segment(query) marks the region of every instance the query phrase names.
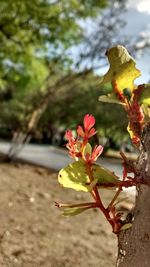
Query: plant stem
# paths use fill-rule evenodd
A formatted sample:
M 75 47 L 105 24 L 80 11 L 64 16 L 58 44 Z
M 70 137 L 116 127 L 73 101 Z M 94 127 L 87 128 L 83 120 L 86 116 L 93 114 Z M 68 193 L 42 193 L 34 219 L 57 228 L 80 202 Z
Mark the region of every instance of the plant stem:
M 118 189 L 116 193 L 111 201 L 108 206 L 108 210 L 110 210 L 110 209 L 113 205 L 118 197 L 122 190 L 122 187 L 118 188 Z
M 91 193 L 95 201 L 96 201 L 97 205 L 101 211 L 104 215 L 107 220 L 111 225 L 113 228 L 114 226 L 114 224 L 109 214 L 109 210 L 105 208 L 102 202 L 98 191 L 97 186 L 94 186 L 94 187 Z M 91 166 L 88 162 L 86 165 L 87 167 L 87 172 L 91 183 L 94 179 L 92 171 Z
M 132 178 L 132 180 L 123 181 L 121 182 L 120 180 L 120 183 L 114 183 L 116 182 L 110 183 L 101 183 L 103 184 L 97 183 L 98 188 L 99 187 L 104 187 L 108 188 L 112 187 L 119 188 L 126 187 L 126 188 L 130 187 L 135 186 L 138 184 L 143 183 L 144 185 L 144 181 L 142 182 L 141 180 L 139 181 L 134 178 Z
M 59 208 L 74 208 L 78 207 L 89 208 L 94 208 L 98 207 L 97 203 L 93 202 L 82 203 L 76 204 L 67 204 L 59 203 L 55 202 L 55 205 Z

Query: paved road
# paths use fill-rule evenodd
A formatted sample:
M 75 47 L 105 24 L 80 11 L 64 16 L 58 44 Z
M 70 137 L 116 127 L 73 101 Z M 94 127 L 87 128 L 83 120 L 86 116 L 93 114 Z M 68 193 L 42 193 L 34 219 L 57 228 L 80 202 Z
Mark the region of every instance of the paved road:
M 56 148 L 52 146 L 37 145 L 31 144 L 29 144 L 25 146 L 23 150 L 19 153 L 18 158 L 26 160 L 26 161 L 46 167 L 54 169 L 58 171 L 58 170 L 72 162 L 72 159 L 71 159 L 66 151 L 62 149 Z M 112 170 L 118 175 L 122 175 L 121 164 L 120 160 L 116 159 L 105 158 L 101 157 L 98 162 L 103 166 Z M 0 142 L 0 152 L 7 153 L 8 150 L 10 145 L 8 142 Z
M 59 170 L 67 165 L 72 162 L 72 160 L 69 156 L 66 150 L 61 149 L 51 146 L 29 144 L 25 146 L 23 150 L 19 153 L 17 158 L 22 159 L 30 163 L 31 163 L 59 171 Z M 98 163 L 108 169 L 113 171 L 117 175 L 121 177 L 122 177 L 122 169 L 121 160 L 119 159 L 100 157 L 98 161 Z M 8 149 L 9 149 L 10 145 L 8 142 L 0 142 L 0 152 L 7 153 Z M 134 192 L 136 190 L 132 189 L 128 189 L 128 191 Z
M 67 153 L 61 149 L 60 150 L 51 146 L 38 145 L 28 144 L 23 149 L 18 155 L 17 158 L 25 160 L 32 163 L 57 170 L 58 170 L 71 162 L 71 160 L 68 156 L 67 158 Z M 9 150 L 10 144 L 6 142 L 0 142 L 0 152 L 5 153 L 7 154 L 8 150 Z

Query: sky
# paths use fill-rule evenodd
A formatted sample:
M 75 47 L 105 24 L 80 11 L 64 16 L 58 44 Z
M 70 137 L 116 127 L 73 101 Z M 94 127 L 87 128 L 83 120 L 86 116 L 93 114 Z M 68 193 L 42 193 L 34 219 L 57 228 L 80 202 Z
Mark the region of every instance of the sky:
M 128 3 L 128 10 L 126 14 L 127 24 L 125 30 L 128 34 L 135 35 L 142 34 L 144 35 L 149 34 L 150 37 L 150 0 L 129 0 Z M 135 81 L 142 83 L 147 82 L 150 78 L 150 63 L 149 65 L 150 59 L 150 48 L 147 52 L 136 60 L 137 64 L 137 67 L 141 70 L 142 74 L 142 76 Z
M 145 12 L 150 14 L 150 1 L 148 0 L 135 0 L 137 1 L 133 0 L 129 0 L 128 2 L 128 6 L 131 8 L 135 8 L 136 9 L 140 12 Z
M 150 42 L 150 0 L 126 0 L 127 4 L 127 11 L 123 14 L 123 18 L 126 22 L 126 26 L 122 29 L 123 31 L 123 35 L 130 36 L 132 40 L 134 36 L 140 36 L 138 35 L 145 36 L 149 36 L 149 44 Z M 137 84 L 146 83 L 150 80 L 150 63 L 149 65 L 150 59 L 150 47 L 148 51 L 148 48 L 145 53 L 144 53 L 140 56 L 136 58 L 137 68 L 141 71 L 141 75 L 136 81 Z M 109 64 L 108 66 L 98 69 L 95 72 L 100 75 L 104 75 L 107 71 L 109 67 Z M 73 51 L 72 49 L 71 52 L 75 58 L 75 56 L 79 48 L 77 47 L 78 48 L 73 47 Z M 83 25 L 81 22 L 81 26 L 85 26 L 84 22 Z M 89 27 L 90 28 L 86 28 L 86 32 L 87 30 L 88 29 L 93 29 Z
M 128 0 L 127 8 L 128 8 L 124 15 L 125 16 L 126 26 L 123 28 L 124 34 L 131 37 L 141 35 L 149 35 L 149 43 L 150 41 L 150 0 Z M 136 66 L 141 72 L 141 76 L 134 81 L 138 84 L 146 83 L 150 81 L 150 47 L 148 51 L 148 48 L 145 53 L 144 53 L 136 59 Z M 109 67 L 109 66 L 103 68 L 103 70 L 101 69 L 100 73 L 101 75 L 105 74 Z M 97 73 L 99 73 L 98 70 Z

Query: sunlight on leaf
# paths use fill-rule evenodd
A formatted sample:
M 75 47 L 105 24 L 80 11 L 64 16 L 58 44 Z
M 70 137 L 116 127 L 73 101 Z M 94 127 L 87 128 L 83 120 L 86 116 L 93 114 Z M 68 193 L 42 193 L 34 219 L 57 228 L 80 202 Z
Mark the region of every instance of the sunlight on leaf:
M 134 60 L 129 54 L 125 47 L 119 45 L 115 47 L 113 47 L 107 51 L 106 55 L 107 55 L 110 65 L 110 67 L 108 71 L 104 76 L 101 82 L 101 86 L 102 85 L 106 83 L 110 83 L 115 80 L 119 91 L 123 91 L 124 88 L 129 88 L 132 92 L 134 89 L 134 80 L 140 76 L 141 74 L 139 70 L 135 67 L 136 64 Z
M 132 141 L 135 136 L 134 132 L 133 131 L 130 126 L 130 122 L 127 127 L 127 130 L 130 136 L 130 137 Z
M 85 163 L 82 161 L 78 161 L 69 165 L 60 171 L 58 175 L 58 180 L 60 184 L 64 187 L 69 188 L 71 188 L 78 191 L 82 191 L 86 192 L 91 191 L 94 186 L 98 183 L 99 187 L 114 188 L 118 186 L 120 182 L 115 174 L 104 168 L 98 165 L 95 164 L 92 166 L 93 180 L 91 184 L 87 174 L 86 167 Z M 109 183 L 111 184 L 110 187 L 109 187 Z
M 145 105 L 150 105 L 150 84 L 146 84 L 145 86 L 144 84 L 144 89 L 141 95 L 140 99 L 140 103 L 144 104 Z
M 112 103 L 124 105 L 123 103 L 119 101 L 114 93 L 106 95 L 103 95 L 99 97 L 99 101 L 106 103 Z
M 74 189 L 78 191 L 83 191 L 87 192 L 91 190 L 91 187 L 86 183 L 90 183 L 88 176 L 86 172 L 86 168 L 84 162 L 80 161 L 78 161 L 71 164 L 70 164 L 59 172 L 58 176 L 58 180 L 61 185 L 67 188 L 71 188 Z
M 144 104 L 142 105 L 142 109 L 145 115 L 146 115 L 145 119 L 146 121 L 146 117 L 149 118 L 150 118 L 150 105 Z

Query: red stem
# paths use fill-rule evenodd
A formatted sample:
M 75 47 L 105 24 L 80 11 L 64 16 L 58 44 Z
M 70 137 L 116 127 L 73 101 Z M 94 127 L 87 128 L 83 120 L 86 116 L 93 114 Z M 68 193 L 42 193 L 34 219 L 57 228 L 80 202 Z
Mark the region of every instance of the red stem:
M 100 187 L 107 187 L 105 188 L 109 187 L 113 187 L 118 188 L 126 187 L 126 188 L 134 186 L 140 183 L 141 183 L 141 181 L 137 181 L 134 177 L 132 180 L 122 181 L 119 182 L 121 183 L 114 183 L 116 182 L 110 183 L 97 183 L 97 186 Z
M 118 197 L 122 190 L 122 188 L 118 188 L 117 192 L 116 193 L 111 201 L 108 206 L 108 209 L 109 211 Z
M 97 204 L 97 205 L 104 215 L 109 223 L 110 223 L 113 228 L 114 226 L 114 224 L 109 214 L 109 213 L 108 209 L 105 208 L 102 202 L 98 191 L 97 186 L 94 186 L 94 187 L 91 193 Z M 91 183 L 94 179 L 91 167 L 91 164 L 87 163 L 86 162 L 88 176 L 89 176 L 90 181 Z

